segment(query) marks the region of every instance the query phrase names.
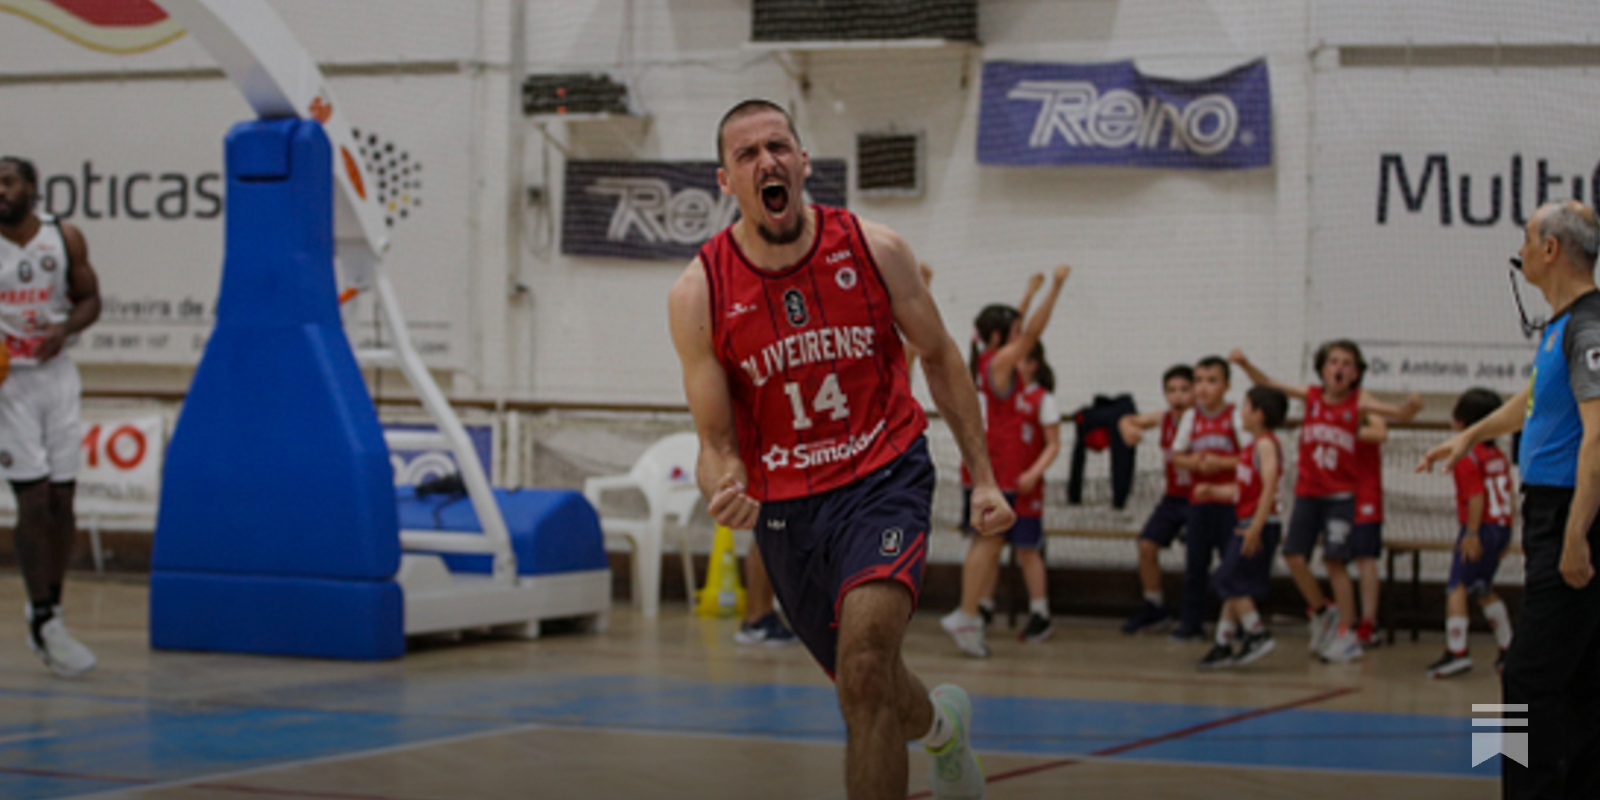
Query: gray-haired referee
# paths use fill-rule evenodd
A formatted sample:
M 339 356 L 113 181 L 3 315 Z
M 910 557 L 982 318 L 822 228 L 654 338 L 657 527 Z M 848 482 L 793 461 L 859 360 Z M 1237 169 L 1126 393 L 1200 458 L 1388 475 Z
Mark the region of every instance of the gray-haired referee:
M 1600 798 L 1600 581 L 1595 581 L 1595 554 L 1600 551 L 1600 527 L 1595 524 L 1600 498 L 1600 295 L 1593 275 L 1600 244 L 1600 227 L 1595 212 L 1577 201 L 1546 203 L 1528 221 L 1517 264 L 1554 310 L 1536 354 L 1531 384 L 1486 418 L 1428 452 L 1417 469 L 1424 472 L 1436 463 L 1454 464 L 1475 443 L 1522 429 L 1520 468 L 1525 498 L 1523 544 L 1526 560 L 1525 599 L 1502 679 L 1505 703 L 1528 705 L 1529 765 L 1525 768 L 1503 757 L 1503 798 Z

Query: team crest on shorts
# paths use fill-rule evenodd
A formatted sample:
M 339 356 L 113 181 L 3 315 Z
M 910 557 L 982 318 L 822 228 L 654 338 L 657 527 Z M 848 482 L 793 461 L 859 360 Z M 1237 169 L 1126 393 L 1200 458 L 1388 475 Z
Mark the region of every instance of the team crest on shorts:
M 57 261 L 53 256 L 47 255 L 41 259 L 40 266 L 41 269 L 46 272 L 52 272 L 59 266 Z
M 855 287 L 857 280 L 857 272 L 851 267 L 846 266 L 838 270 L 835 275 L 836 282 L 840 289 L 847 291 Z
M 896 556 L 901 553 L 904 543 L 904 535 L 901 528 L 891 528 L 884 531 L 881 536 L 880 549 L 880 554 L 884 556 Z
M 795 327 L 803 327 L 809 322 L 809 316 L 804 296 L 798 289 L 790 288 L 782 295 L 787 318 L 791 325 Z

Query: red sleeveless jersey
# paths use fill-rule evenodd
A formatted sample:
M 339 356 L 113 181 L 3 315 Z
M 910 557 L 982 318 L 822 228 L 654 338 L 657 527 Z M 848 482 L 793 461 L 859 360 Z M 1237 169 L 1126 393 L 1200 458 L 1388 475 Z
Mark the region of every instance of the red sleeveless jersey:
M 1270 439 L 1276 446 L 1279 442 L 1274 434 L 1269 431 L 1249 442 L 1240 454 L 1236 474 L 1237 487 L 1236 516 L 1240 524 L 1247 524 L 1257 512 L 1264 487 L 1257 450 L 1262 439 Z M 1269 512 L 1269 516 L 1276 516 L 1279 510 L 1275 501 L 1274 506 Z M 1281 446 L 1280 449 L 1280 478 L 1281 476 Z
M 1298 460 L 1298 475 L 1295 493 L 1296 497 L 1322 497 L 1351 494 L 1356 491 L 1357 471 L 1355 451 L 1359 425 L 1359 389 L 1352 390 L 1344 400 L 1334 406 L 1324 401 L 1322 388 L 1313 386 L 1307 389 L 1305 418 L 1301 430 Z
M 1228 404 L 1214 416 L 1208 416 L 1197 406 L 1192 409 L 1194 420 L 1190 435 L 1188 452 L 1196 454 L 1208 452 L 1224 456 L 1238 456 L 1242 432 L 1235 428 L 1235 406 Z M 1208 474 L 1192 473 L 1193 485 L 1210 485 L 1234 483 L 1235 476 L 1227 471 Z
M 1024 415 L 1016 457 L 1019 468 L 1011 486 L 1016 487 L 1022 473 L 1034 464 L 1045 449 L 1046 443 L 1044 432 L 1046 426 L 1059 424 L 1059 412 L 1055 413 L 1053 418 L 1047 418 L 1046 411 L 1055 411 L 1055 405 L 1047 391 L 1041 386 L 1032 385 L 1018 395 L 1016 405 Z M 1045 480 L 1040 480 L 1033 490 L 1025 494 L 1019 494 L 1015 510 L 1020 518 L 1040 519 L 1043 514 Z M 995 445 L 991 440 L 990 449 L 992 459 Z
M 748 470 L 750 496 L 762 501 L 779 501 L 819 494 L 851 483 L 890 463 L 920 438 L 927 424 L 925 413 L 911 394 L 906 360 L 891 308 L 890 296 L 854 215 L 845 210 L 815 205 L 816 232 L 812 249 L 797 263 L 780 271 L 764 271 L 750 262 L 733 239 L 731 226 L 713 237 L 699 252 L 710 286 L 714 347 L 729 379 L 741 459 Z
M 997 351 L 991 350 L 979 355 L 975 383 L 982 408 L 988 453 L 998 487 L 1007 492 L 1016 492 L 1020 475 L 1033 463 L 1042 447 L 1042 436 L 1037 429 L 1038 404 L 1044 394 L 1042 389 L 1030 397 L 1030 392 L 1020 387 L 1020 379 L 1014 372 L 1008 392 L 1003 395 L 996 391 L 992 381 L 990 367 Z M 963 481 L 970 486 L 970 474 L 963 465 Z M 1036 449 L 1029 443 L 1030 439 L 1039 444 Z
M 1458 461 L 1454 468 L 1459 522 L 1464 526 L 1468 521 L 1468 500 L 1477 495 L 1485 495 L 1485 501 L 1481 524 L 1490 524 L 1508 527 L 1512 525 L 1512 501 L 1513 489 L 1508 462 L 1503 452 L 1491 442 L 1480 442 L 1472 447 L 1467 456 Z
M 1192 494 L 1192 478 L 1189 471 L 1177 467 L 1173 460 L 1172 444 L 1176 436 L 1179 422 L 1178 417 L 1169 409 L 1162 415 L 1159 445 L 1162 455 L 1166 477 L 1166 496 L 1188 500 Z
M 1384 500 L 1382 474 L 1382 453 L 1380 444 L 1369 442 L 1357 440 L 1355 453 L 1357 480 L 1355 493 L 1356 505 L 1355 524 L 1381 523 L 1384 519 Z

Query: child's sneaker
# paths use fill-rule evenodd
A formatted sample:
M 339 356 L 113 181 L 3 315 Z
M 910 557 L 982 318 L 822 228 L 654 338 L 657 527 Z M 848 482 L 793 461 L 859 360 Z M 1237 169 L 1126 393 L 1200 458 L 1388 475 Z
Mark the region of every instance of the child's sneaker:
M 1234 657 L 1234 664 L 1240 666 L 1248 664 L 1260 659 L 1275 648 L 1275 641 L 1269 631 L 1264 630 L 1254 633 L 1245 632 L 1237 653 Z
M 1309 648 L 1311 655 L 1321 655 L 1337 632 L 1339 616 L 1336 606 L 1325 606 L 1322 610 L 1312 615 L 1309 620 L 1309 631 L 1310 635 Z
M 1146 628 L 1158 625 L 1170 619 L 1170 613 L 1163 607 L 1147 600 L 1142 603 L 1140 610 L 1126 620 L 1121 627 L 1123 633 L 1132 635 Z
M 941 619 L 941 625 L 965 654 L 978 658 L 986 658 L 991 654 L 986 642 L 981 616 L 969 618 L 959 608 Z
M 1325 647 L 1318 654 L 1325 663 L 1348 663 L 1363 657 L 1363 651 L 1353 632 L 1347 630 L 1341 633 L 1336 633 L 1329 638 Z
M 1364 649 L 1373 649 L 1379 647 L 1382 643 L 1382 639 L 1373 621 L 1363 619 L 1359 624 L 1356 630 L 1357 640 Z
M 795 642 L 795 636 L 779 617 L 776 612 L 771 612 L 761 618 L 754 623 L 744 622 L 734 637 L 737 643 L 743 645 L 765 644 L 771 646 L 781 646 Z
M 1030 614 L 1027 625 L 1019 635 L 1020 640 L 1026 642 L 1042 642 L 1050 638 L 1053 632 L 1053 623 L 1049 617 L 1037 614 Z
M 1234 651 L 1231 646 L 1215 642 L 1212 647 L 1196 665 L 1197 669 L 1207 671 L 1234 666 Z
M 1466 653 L 1457 654 L 1448 650 L 1435 662 L 1428 667 L 1427 673 L 1430 678 L 1444 678 L 1464 673 L 1471 670 L 1473 665 L 1472 661 Z
M 970 746 L 971 703 L 967 693 L 959 687 L 944 683 L 930 693 L 931 700 L 943 709 L 955 727 L 951 740 L 937 750 L 929 750 L 932 759 L 931 796 L 937 800 L 982 800 L 985 796 L 985 780 L 982 768 Z

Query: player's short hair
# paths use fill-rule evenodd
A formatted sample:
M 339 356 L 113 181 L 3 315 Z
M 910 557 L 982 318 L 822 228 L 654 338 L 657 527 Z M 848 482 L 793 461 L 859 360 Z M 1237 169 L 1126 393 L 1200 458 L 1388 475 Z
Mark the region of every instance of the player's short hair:
M 975 331 L 969 354 L 969 367 L 975 379 L 977 374 L 977 363 L 981 348 L 986 345 L 995 333 L 999 333 L 1003 342 L 1008 339 L 1012 327 L 1021 314 L 1016 308 L 1003 304 L 992 304 L 983 308 L 973 321 Z
M 6 155 L 0 157 L 0 164 L 9 164 L 15 167 L 25 182 L 34 188 L 38 188 L 37 171 L 32 161 L 16 156 Z
M 1495 391 L 1485 388 L 1479 387 L 1467 390 L 1458 399 L 1452 411 L 1452 418 L 1465 427 L 1473 425 L 1499 408 L 1503 401 Z
M 776 112 L 783 115 L 798 148 L 801 140 L 789 111 L 774 102 L 759 98 L 751 98 L 741 101 L 726 112 L 719 122 L 717 129 L 716 145 L 719 163 L 725 163 L 723 150 L 724 142 L 723 132 L 727 124 L 740 118 L 766 112 Z
M 1257 385 L 1248 390 L 1246 395 L 1252 407 L 1262 412 L 1266 429 L 1271 430 L 1281 426 L 1287 415 L 1289 401 L 1286 394 L 1281 390 L 1268 385 Z
M 1360 385 L 1369 366 L 1360 348 L 1354 341 L 1347 339 L 1338 339 L 1325 342 L 1319 347 L 1314 356 L 1314 368 L 1319 378 L 1324 367 L 1332 352 L 1336 350 L 1343 350 L 1351 355 L 1356 363 L 1357 373 L 1356 383 Z
M 1600 251 L 1600 223 L 1594 210 L 1578 201 L 1547 202 L 1536 211 L 1537 229 L 1540 239 L 1555 238 L 1576 265 L 1593 269 Z
M 1216 369 L 1220 371 L 1225 382 L 1231 382 L 1231 369 L 1228 361 L 1220 356 L 1215 355 L 1211 355 L 1198 360 L 1194 366 L 1194 371 L 1196 372 L 1201 369 Z
M 1194 371 L 1192 367 L 1186 364 L 1178 364 L 1168 368 L 1163 374 L 1162 379 L 1162 386 L 1165 387 L 1168 382 L 1174 379 L 1182 379 L 1192 384 L 1194 380 Z

